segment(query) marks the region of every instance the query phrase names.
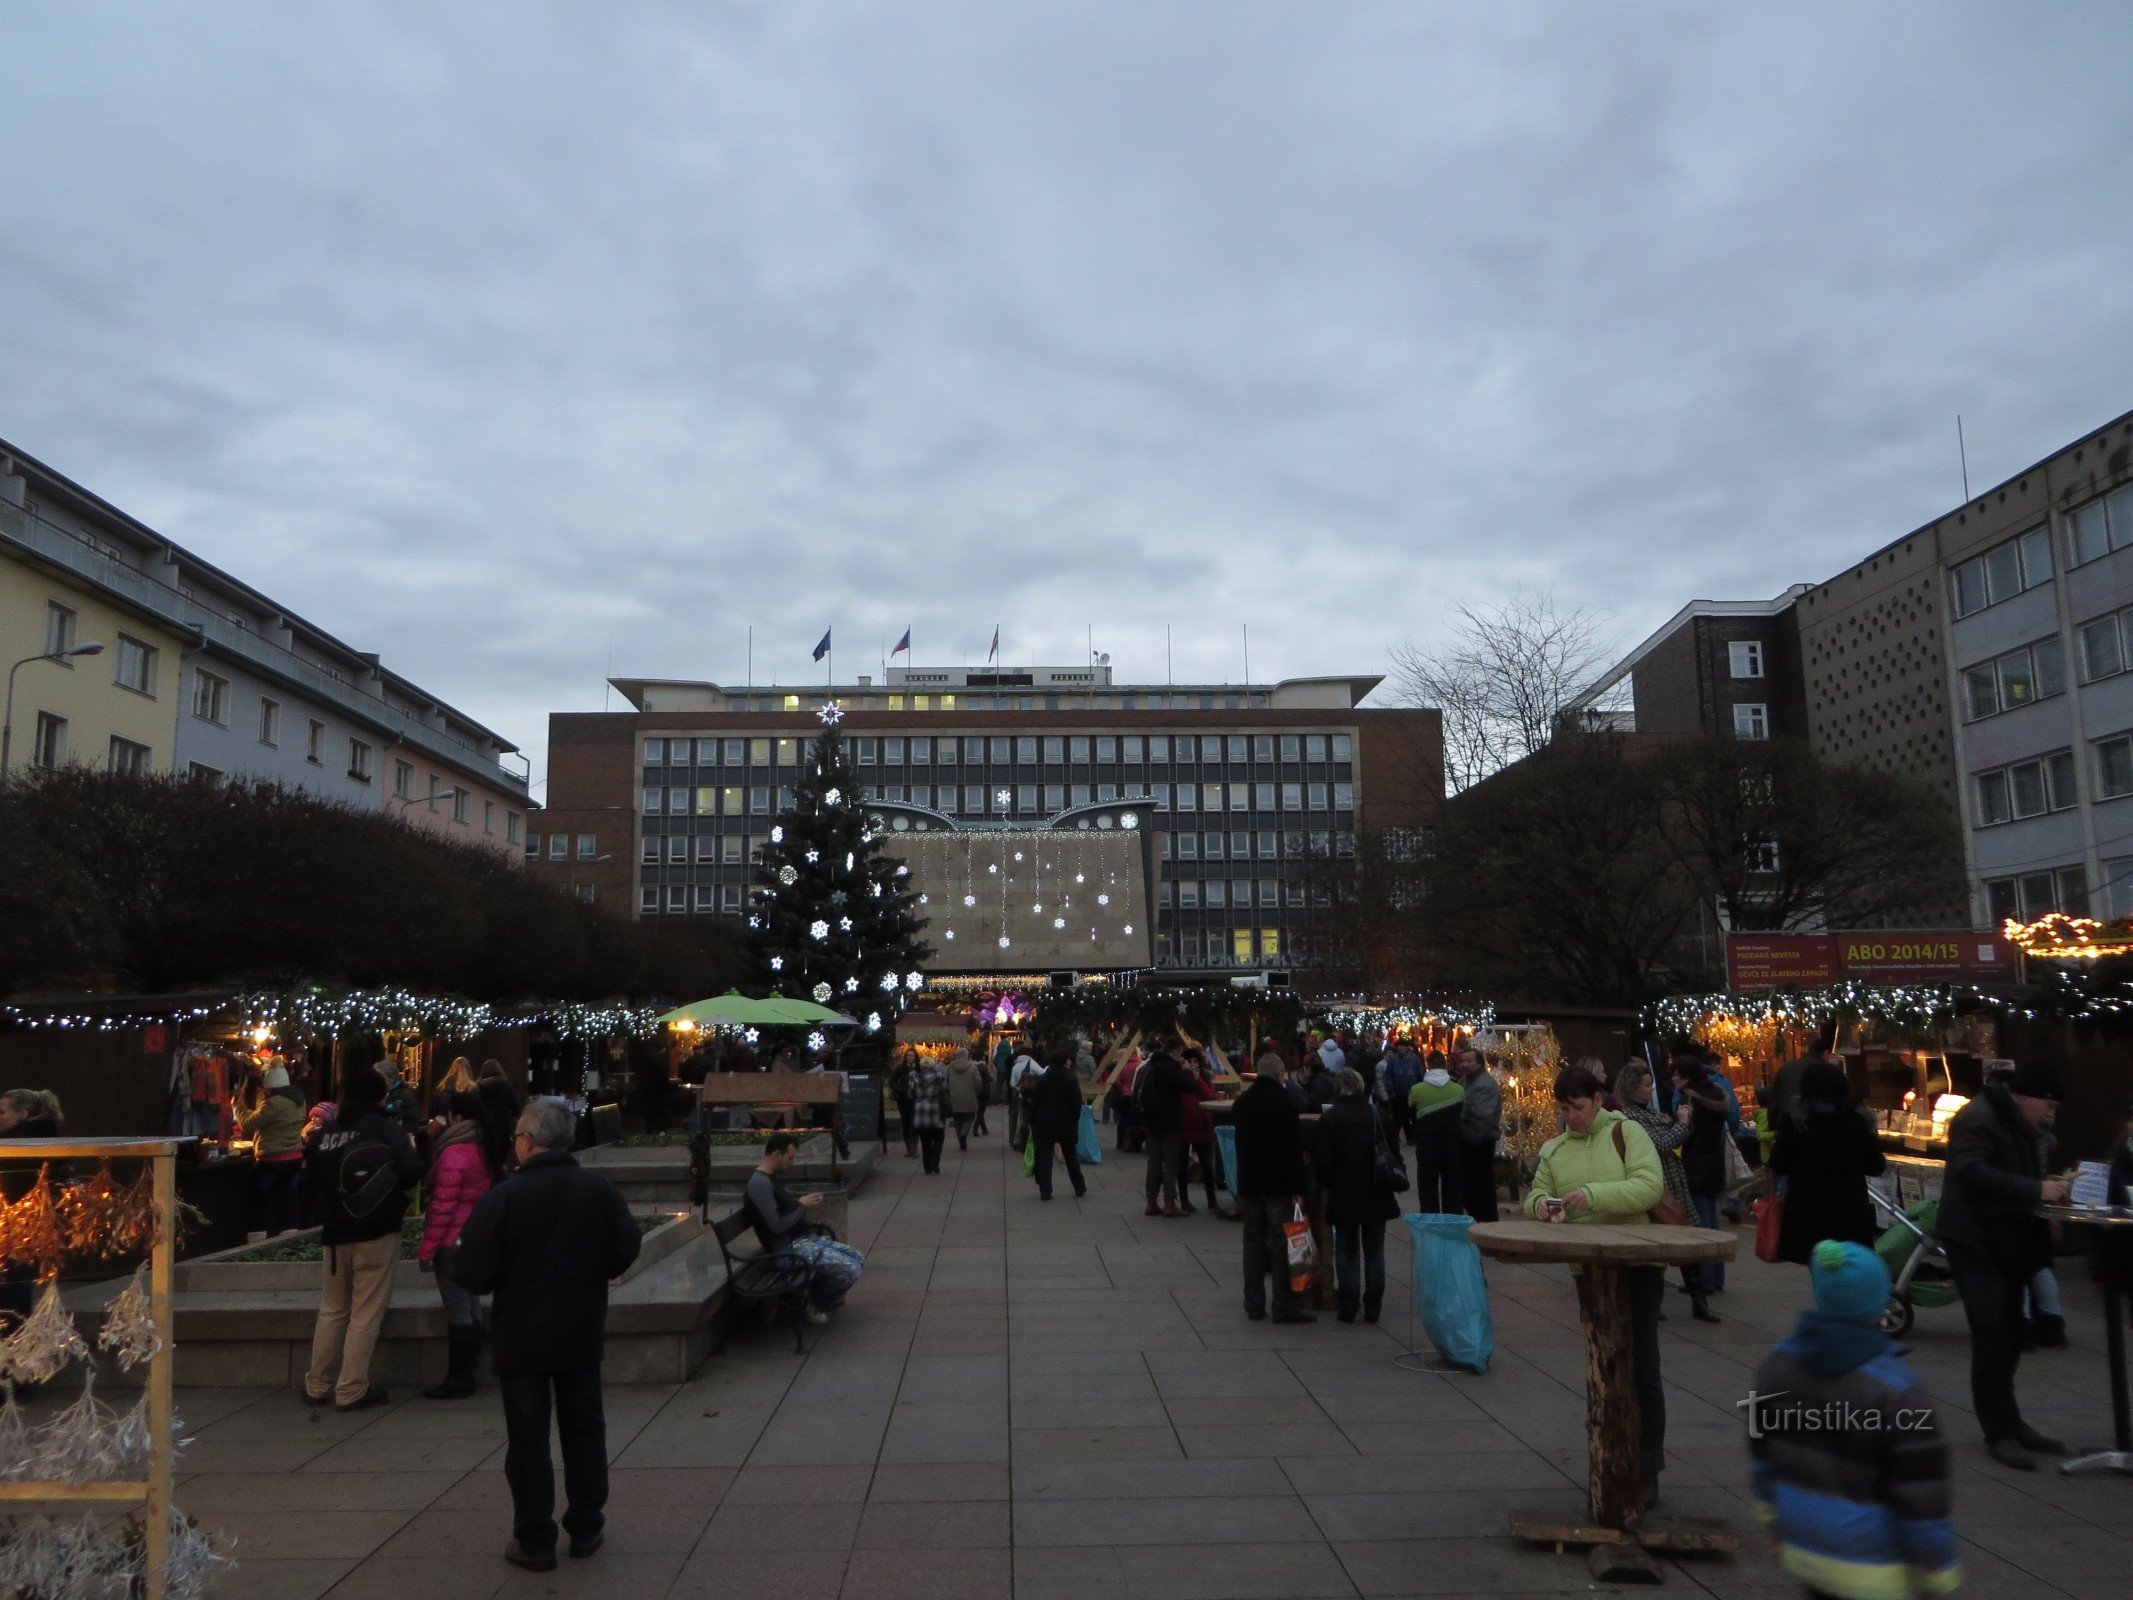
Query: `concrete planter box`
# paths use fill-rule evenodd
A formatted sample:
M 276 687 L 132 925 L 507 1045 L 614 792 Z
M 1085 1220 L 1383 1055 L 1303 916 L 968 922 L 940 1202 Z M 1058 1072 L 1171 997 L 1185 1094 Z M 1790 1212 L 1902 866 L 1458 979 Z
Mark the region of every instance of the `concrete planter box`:
M 176 1263 L 173 1276 L 173 1291 L 237 1293 L 287 1291 L 318 1293 L 323 1276 L 323 1261 L 269 1262 L 234 1259 L 261 1247 L 254 1243 Z M 669 1221 L 645 1234 L 637 1261 L 616 1281 L 617 1285 L 630 1281 L 674 1251 L 692 1242 L 703 1231 L 693 1212 L 677 1207 L 671 1211 Z M 318 1238 L 319 1229 L 308 1229 L 279 1237 L 286 1242 Z M 415 1261 L 402 1259 L 401 1274 L 423 1277 Z M 632 1207 L 642 1217 L 650 1208 Z

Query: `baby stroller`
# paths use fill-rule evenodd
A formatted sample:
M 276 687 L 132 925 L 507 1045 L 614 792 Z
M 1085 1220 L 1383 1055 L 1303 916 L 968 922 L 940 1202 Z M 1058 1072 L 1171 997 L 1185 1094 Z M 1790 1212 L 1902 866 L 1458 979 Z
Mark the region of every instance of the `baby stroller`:
M 1891 1224 L 1876 1241 L 1875 1250 L 1891 1274 L 1892 1294 L 1877 1326 L 1890 1337 L 1903 1337 L 1913 1326 L 1915 1307 L 1937 1309 L 1956 1303 L 1959 1297 L 1945 1252 L 1935 1238 L 1939 1206 L 1938 1199 L 1923 1200 L 1905 1210 L 1897 1207 L 1877 1190 L 1869 1188 L 1870 1198 Z

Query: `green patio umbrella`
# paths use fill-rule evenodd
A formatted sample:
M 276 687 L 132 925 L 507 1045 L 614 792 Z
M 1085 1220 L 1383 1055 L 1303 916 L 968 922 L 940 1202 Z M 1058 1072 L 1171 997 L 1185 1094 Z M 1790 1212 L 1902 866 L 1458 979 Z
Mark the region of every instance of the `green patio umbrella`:
M 689 1022 L 702 1026 L 725 1024 L 747 1027 L 791 1025 L 802 1020 L 787 1009 L 799 1003 L 776 997 L 758 999 L 730 990 L 721 996 L 692 1003 L 664 1014 L 658 1020 L 663 1024 Z

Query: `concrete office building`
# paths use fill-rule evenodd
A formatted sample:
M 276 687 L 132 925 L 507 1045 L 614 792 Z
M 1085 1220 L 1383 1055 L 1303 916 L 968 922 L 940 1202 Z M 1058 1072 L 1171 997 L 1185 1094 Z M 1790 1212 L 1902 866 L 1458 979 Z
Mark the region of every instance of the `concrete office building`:
M 755 849 L 785 805 L 821 706 L 835 699 L 867 802 L 924 832 L 1123 826 L 1127 810 L 1148 833 L 1156 968 L 1207 974 L 1286 971 L 1312 915 L 1311 859 L 1353 851 L 1358 829 L 1425 829 L 1442 798 L 1441 726 L 1435 711 L 1363 708 L 1378 676 L 1312 678 L 1251 685 L 1119 685 L 1104 661 L 1081 668 L 890 668 L 885 681 L 811 688 L 614 679 L 630 711 L 551 715 L 548 805 L 527 851 L 538 872 L 628 917 L 743 917 Z
M 2133 915 L 2133 413 L 2126 414 L 1820 583 L 1791 590 L 1766 607 L 1695 602 L 1579 697 L 1577 708 L 1601 716 L 1630 692 L 1636 729 L 1726 731 L 1753 738 L 1765 720 L 1739 705 L 1750 691 L 1731 674 L 1719 646 L 1737 653 L 1752 617 L 1764 619 L 1779 639 L 1763 659 L 1767 672 L 1792 678 L 1767 690 L 1770 734 L 1798 731 L 1831 760 L 1922 775 L 1941 786 L 1960 811 L 1974 926 L 2065 911 L 2114 918 Z
M 8 663 L 70 642 L 103 642 L 105 652 L 60 666 L 37 660 L 19 674 L 12 724 L 31 737 L 11 740 L 11 766 L 83 764 L 128 771 L 208 775 L 276 782 L 362 809 L 378 809 L 449 838 L 520 857 L 529 801 L 525 775 L 504 764 L 516 747 L 444 702 L 168 540 L 80 486 L 0 440 L 0 646 Z

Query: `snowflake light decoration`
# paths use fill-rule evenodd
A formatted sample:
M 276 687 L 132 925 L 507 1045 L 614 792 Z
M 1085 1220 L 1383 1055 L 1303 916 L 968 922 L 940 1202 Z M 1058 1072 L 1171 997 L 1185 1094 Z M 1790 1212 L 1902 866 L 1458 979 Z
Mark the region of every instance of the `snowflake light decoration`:
M 963 898 L 963 904 L 967 907 L 975 907 L 977 901 L 974 894 L 966 894 Z
M 858 978 L 854 976 L 846 979 L 844 985 L 845 993 L 856 993 L 860 987 Z
M 893 992 L 897 987 L 898 981 L 894 973 L 885 973 L 880 980 L 880 988 L 886 992 Z
M 840 789 L 833 787 L 824 792 L 823 800 L 826 805 L 833 806 L 839 805 L 843 797 Z
M 923 986 L 923 978 L 920 972 L 913 970 L 905 976 L 905 985 L 911 992 L 918 992 Z
M 998 938 L 998 946 L 1004 949 L 1010 947 L 1011 941 L 1007 935 L 1003 934 Z
M 830 927 L 826 921 L 818 919 L 811 923 L 809 930 L 810 936 L 818 941 L 827 939 Z
M 816 712 L 819 721 L 826 727 L 835 725 L 841 721 L 845 714 L 842 708 L 832 701 L 820 706 Z
M 784 831 L 781 825 L 771 827 L 769 838 L 773 844 L 782 843 L 784 836 Z
M 1064 917 L 1055 917 L 1053 924 L 1054 928 L 1063 930 L 1066 924 Z
M 1034 903 L 1032 906 L 1032 914 L 1042 916 L 1044 908 L 1041 903 Z
M 819 1052 L 825 1048 L 827 1041 L 825 1035 L 819 1030 L 813 1030 L 807 1037 L 807 1043 L 810 1051 Z
M 777 874 L 779 882 L 790 887 L 796 883 L 798 874 L 795 868 L 789 863 L 780 867 Z
M 815 984 L 811 992 L 816 1004 L 827 1004 L 831 998 L 833 992 L 830 985 L 826 981 Z
M 878 1032 L 883 1024 L 879 1011 L 868 1013 L 865 1026 L 867 1032 L 872 1033 Z
M 1011 792 L 1004 788 L 996 791 L 995 800 L 997 806 L 1003 810 L 1008 808 L 1011 798 Z
M 1108 906 L 1110 898 L 1108 893 L 1100 892 L 1097 898 L 1097 903 L 1101 906 Z

